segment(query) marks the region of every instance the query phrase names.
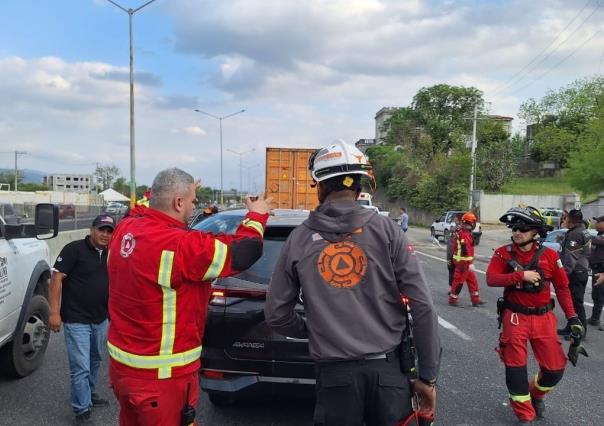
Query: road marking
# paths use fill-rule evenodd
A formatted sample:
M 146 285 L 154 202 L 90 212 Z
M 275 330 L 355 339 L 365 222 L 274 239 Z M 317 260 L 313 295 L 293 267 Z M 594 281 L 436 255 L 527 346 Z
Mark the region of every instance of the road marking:
M 443 327 L 447 329 L 460 337 L 464 340 L 468 341 L 472 341 L 472 338 L 467 335 L 457 328 L 457 327 L 450 323 L 445 320 L 439 316 L 438 319 L 439 324 Z
M 429 254 L 421 252 L 416 250 L 415 252 L 421 255 L 437 260 L 442 262 L 446 262 L 446 260 Z M 585 301 L 584 300 L 584 305 L 591 307 L 593 307 L 593 304 L 589 302 Z M 486 274 L 486 272 L 475 268 L 475 272 Z M 555 292 L 551 292 L 551 296 L 556 296 Z
M 424 256 L 446 263 L 446 260 L 432 255 L 415 250 L 415 252 Z M 479 273 L 486 274 L 486 272 L 475 268 L 474 271 Z

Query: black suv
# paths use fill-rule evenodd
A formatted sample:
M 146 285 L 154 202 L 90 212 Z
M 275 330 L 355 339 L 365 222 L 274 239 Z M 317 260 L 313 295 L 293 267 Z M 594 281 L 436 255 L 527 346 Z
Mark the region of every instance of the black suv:
M 285 241 L 291 231 L 308 217 L 308 213 L 300 210 L 275 210 L 268 221 L 264 236 L 264 255 L 249 269 L 233 277 L 217 279 L 213 283 L 203 344 L 201 378 L 201 388 L 209 394 L 210 401 L 217 406 L 231 404 L 239 394 L 258 391 L 301 396 L 313 396 L 315 383 L 314 364 L 309 355 L 307 339 L 296 339 L 280 335 L 271 331 L 265 322 L 264 309 L 266 294 L 273 270 Z M 209 232 L 234 234 L 245 214 L 246 210 L 231 210 L 221 212 L 193 225 L 193 229 Z M 303 312 L 302 297 L 296 307 L 297 312 Z

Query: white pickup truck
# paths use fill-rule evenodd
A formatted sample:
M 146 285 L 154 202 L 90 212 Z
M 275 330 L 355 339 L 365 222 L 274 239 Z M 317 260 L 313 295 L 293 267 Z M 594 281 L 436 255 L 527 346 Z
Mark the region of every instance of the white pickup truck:
M 455 225 L 453 220 L 456 215 L 462 215 L 466 212 L 462 211 L 447 211 L 433 222 L 431 226 L 431 237 L 438 239 L 439 237 L 443 237 L 443 241 L 446 242 L 448 241 L 451 230 Z M 478 221 L 472 233 L 474 238 L 474 244 L 475 246 L 479 245 L 482 233 L 481 230 L 481 225 Z
M 35 223 L 9 225 L 0 216 L 0 372 L 13 377 L 24 377 L 34 371 L 42 362 L 49 339 L 48 321 L 49 317 L 48 292 L 48 283 L 50 276 L 50 252 L 47 244 L 43 239 L 55 237 L 58 233 L 58 206 L 51 204 L 40 204 L 36 206 Z

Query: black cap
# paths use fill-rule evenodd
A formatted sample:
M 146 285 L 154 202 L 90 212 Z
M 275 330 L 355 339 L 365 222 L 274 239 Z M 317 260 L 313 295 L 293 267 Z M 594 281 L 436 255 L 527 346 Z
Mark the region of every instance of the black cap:
M 94 219 L 92 223 L 92 227 L 99 229 L 105 227 L 111 228 L 112 230 L 115 229 L 115 220 L 112 216 L 104 214 L 100 214 L 102 215 L 99 215 Z
M 597 222 L 601 222 L 604 221 L 604 214 L 603 216 L 595 217 L 593 217 L 593 220 Z

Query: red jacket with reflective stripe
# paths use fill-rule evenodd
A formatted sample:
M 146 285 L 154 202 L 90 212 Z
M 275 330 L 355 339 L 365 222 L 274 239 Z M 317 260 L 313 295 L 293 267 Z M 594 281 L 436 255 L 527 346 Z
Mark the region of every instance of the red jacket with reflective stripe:
M 183 375 L 197 370 L 200 366 L 199 358 L 210 292 L 210 281 L 219 276 L 228 276 L 237 273 L 231 266 L 231 245 L 246 238 L 261 239 L 268 216 L 250 212 L 239 227 L 235 235 L 211 234 L 187 229 L 185 224 L 157 210 L 140 206 L 132 210 L 131 214 L 120 222 L 114 233 L 110 246 L 108 265 L 109 281 L 109 314 L 111 319 L 108 337 L 109 353 L 115 368 L 128 375 L 144 378 L 165 378 Z
M 506 291 L 504 294 L 506 301 L 519 305 L 530 307 L 538 307 L 547 305 L 551 298 L 550 282 L 553 284 L 558 301 L 567 318 L 571 318 L 576 315 L 572 302 L 569 286 L 569 281 L 557 253 L 547 247 L 539 258 L 538 267 L 543 275 L 542 279 L 546 284 L 542 291 L 534 293 L 519 291 Z M 498 248 L 492 257 L 486 273 L 486 282 L 489 287 L 513 287 L 523 282 L 524 271 L 514 271 L 508 263 L 513 257 L 508 250 L 508 245 Z M 518 263 L 522 265 L 529 265 L 538 248 L 538 244 L 533 244 L 530 250 L 526 252 L 519 249 L 516 244 L 512 244 L 511 248 Z
M 462 228 L 457 231 L 457 238 L 453 245 L 453 263 L 456 265 L 468 265 L 473 262 L 474 252 L 474 244 L 472 232 L 462 227 Z

